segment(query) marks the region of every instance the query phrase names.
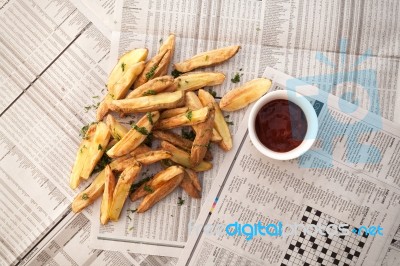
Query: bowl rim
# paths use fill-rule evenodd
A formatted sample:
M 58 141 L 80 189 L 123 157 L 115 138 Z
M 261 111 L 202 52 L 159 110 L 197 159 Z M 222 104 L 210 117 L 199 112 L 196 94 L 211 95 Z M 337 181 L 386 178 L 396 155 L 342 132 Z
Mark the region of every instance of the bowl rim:
M 279 160 L 290 160 L 299 157 L 311 148 L 317 136 L 318 130 L 318 118 L 313 107 L 306 97 L 294 91 L 288 90 L 279 90 L 277 91 L 269 92 L 259 99 L 253 106 L 250 112 L 248 123 L 249 135 L 252 142 L 257 149 L 263 154 L 268 157 Z M 300 107 L 304 113 L 307 121 L 307 131 L 303 141 L 299 146 L 287 152 L 276 152 L 264 146 L 259 139 L 255 130 L 255 118 L 261 108 L 266 104 L 277 99 L 289 100 Z

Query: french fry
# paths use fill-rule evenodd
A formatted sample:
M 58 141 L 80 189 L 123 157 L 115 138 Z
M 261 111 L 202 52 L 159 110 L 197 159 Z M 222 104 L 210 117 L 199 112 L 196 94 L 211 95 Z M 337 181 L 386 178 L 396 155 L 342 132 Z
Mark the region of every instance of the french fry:
M 139 77 L 134 84 L 135 89 L 144 84 L 150 80 L 157 77 L 165 75 L 167 73 L 167 69 L 173 55 L 173 51 L 175 46 L 175 35 L 170 35 L 166 41 L 162 45 L 159 50 L 157 55 L 156 55 L 146 64 L 145 68 L 142 73 Z
M 189 72 L 191 73 L 184 74 L 180 76 L 174 80 L 174 84 L 172 85 L 176 90 L 189 91 L 193 91 L 206 86 L 212 86 L 219 85 L 223 83 L 225 79 L 225 74 L 218 72 Z
M 251 103 L 257 100 L 261 97 L 266 93 L 267 93 L 270 88 L 272 83 L 269 79 L 262 78 L 258 78 L 250 81 L 241 86 L 230 91 L 223 96 L 219 103 L 220 108 L 224 111 L 235 111 L 243 108 L 247 106 Z
M 86 162 L 86 158 L 87 158 L 89 152 L 88 147 L 89 147 L 94 135 L 96 128 L 96 124 L 91 124 L 93 125 L 90 125 L 87 131 L 83 137 L 83 139 L 79 147 L 77 152 L 76 157 L 70 176 L 70 187 L 75 190 L 78 186 L 80 182 L 80 176 Z
M 154 123 L 156 123 L 159 117 L 159 112 L 155 111 L 155 112 L 148 113 L 142 117 L 132 129 L 130 129 L 128 133 L 115 145 L 111 149 L 107 151 L 107 155 L 112 158 L 114 158 L 125 155 L 135 150 L 146 138 L 149 133 L 150 133 Z
M 185 97 L 185 102 L 189 109 L 194 110 L 196 110 L 202 108 L 203 106 L 200 100 L 197 95 L 193 92 L 191 91 L 187 91 Z M 215 128 L 213 128 L 211 140 L 213 142 L 218 142 L 222 140 L 222 138 L 221 136 Z M 194 126 L 194 130 L 196 131 L 196 129 Z
M 126 199 L 128 197 L 131 186 L 141 169 L 140 163 L 136 163 L 123 171 L 120 176 L 114 190 L 113 195 L 112 201 L 109 213 L 109 219 L 113 221 L 118 221 L 120 214 Z
M 127 95 L 126 99 L 138 98 L 139 97 L 158 94 L 173 84 L 174 80 L 172 76 L 162 76 L 153 79 L 145 83 L 139 87 L 135 89 Z
M 204 161 L 200 162 L 197 166 L 193 167 L 190 162 L 190 154 L 176 147 L 170 143 L 166 141 L 161 141 L 161 146 L 164 150 L 169 151 L 172 155 L 173 156 L 169 159 L 174 162 L 187 168 L 189 168 L 197 172 L 207 171 L 208 170 L 212 168 L 212 164 L 209 162 Z
M 131 152 L 130 155 L 134 157 L 140 154 L 146 153 L 152 151 L 152 149 L 146 145 L 145 144 L 141 144 Z
M 194 166 L 198 165 L 204 158 L 208 150 L 213 131 L 214 120 L 215 116 L 215 111 L 213 105 L 210 103 L 208 106 L 210 113 L 208 117 L 205 121 L 194 126 L 193 127 L 196 133 L 196 136 L 193 142 L 190 155 L 190 163 Z
M 184 101 L 184 91 L 177 91 L 173 92 L 161 93 L 156 95 L 144 96 L 136 98 L 119 100 L 115 100 L 111 102 L 110 107 L 111 110 L 120 112 L 124 113 L 145 112 L 178 107 L 182 105 Z
M 117 121 L 112 115 L 108 115 L 106 119 L 106 123 L 108 126 L 110 131 L 113 138 L 118 141 L 127 134 L 129 130 L 124 126 Z
M 109 165 L 107 165 L 105 169 L 105 180 L 103 196 L 101 204 L 100 213 L 100 220 L 103 225 L 108 223 L 109 218 L 109 212 L 112 201 L 113 194 L 115 187 L 115 182 L 116 184 L 115 178 Z
M 93 170 L 97 163 L 101 158 L 104 153 L 108 143 L 111 135 L 107 125 L 103 122 L 98 122 L 96 125 L 96 130 L 94 134 L 93 138 L 87 147 L 88 151 L 86 158 L 85 163 L 79 176 L 84 179 L 88 179 Z
M 160 120 L 159 121 L 155 126 L 155 129 L 170 129 L 178 127 L 198 124 L 205 121 L 208 118 L 209 114 L 209 107 L 205 107 L 194 111 L 190 110 L 183 114 L 182 114 L 172 117 Z
M 172 157 L 172 155 L 170 152 L 162 150 L 157 150 L 155 151 L 151 151 L 144 153 L 139 154 L 135 156 L 136 160 L 144 165 L 147 165 L 152 164 L 158 161 L 160 161 L 164 159 L 168 159 Z
M 185 169 L 185 173 L 191 181 L 191 182 L 198 191 L 202 191 L 201 184 L 198 178 L 198 176 L 196 172 L 190 169 L 186 168 Z
M 232 142 L 232 138 L 230 133 L 229 128 L 219 107 L 212 95 L 208 92 L 204 90 L 200 89 L 199 92 L 199 98 L 203 105 L 213 104 L 215 109 L 215 116 L 214 125 L 220 135 L 221 135 L 222 139 L 218 144 L 223 150 L 228 151 L 232 148 L 233 144 Z
M 172 117 L 180 114 L 185 113 L 189 110 L 189 108 L 185 106 L 186 107 L 181 107 L 170 109 L 163 111 L 160 115 L 160 119 L 163 119 Z
M 180 184 L 180 185 L 182 188 L 190 197 L 195 198 L 201 198 L 201 196 L 199 192 L 194 186 L 189 178 L 185 173 L 183 177 L 183 178 Z
M 153 191 L 153 189 L 149 186 L 150 182 L 151 181 L 147 181 L 147 182 L 142 183 L 137 189 L 130 194 L 130 198 L 132 202 L 134 202 L 143 197 L 144 197 L 150 193 L 154 192 Z
M 126 69 L 127 69 L 134 64 L 146 60 L 148 53 L 148 49 L 135 49 L 126 53 L 120 57 L 117 63 L 111 72 L 108 79 L 107 86 L 109 92 L 111 93 L 115 92 L 113 90 L 114 85 L 121 79 L 124 74 Z
M 160 201 L 173 191 L 181 182 L 183 178 L 183 174 L 179 174 L 172 179 L 163 184 L 162 186 L 157 189 L 152 193 L 148 194 L 139 205 L 137 209 L 137 213 L 142 213 L 146 211 L 151 208 L 155 204 Z
M 182 62 L 174 64 L 174 68 L 180 72 L 187 72 L 197 68 L 212 66 L 223 62 L 229 59 L 235 55 L 239 50 L 241 46 L 229 46 L 227 47 L 221 48 L 205 52 L 198 54 L 191 58 Z

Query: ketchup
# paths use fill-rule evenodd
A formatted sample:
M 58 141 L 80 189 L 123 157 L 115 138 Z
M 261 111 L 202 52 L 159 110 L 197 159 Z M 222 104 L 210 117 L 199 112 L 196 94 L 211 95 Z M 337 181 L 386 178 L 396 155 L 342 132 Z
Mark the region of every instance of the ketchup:
M 307 129 L 307 121 L 304 113 L 299 106 L 292 102 L 287 100 L 280 99 L 278 100 L 274 100 L 268 103 L 261 108 L 256 117 L 255 124 L 256 133 L 260 141 L 269 149 L 276 152 L 287 152 L 299 146 L 304 139 Z

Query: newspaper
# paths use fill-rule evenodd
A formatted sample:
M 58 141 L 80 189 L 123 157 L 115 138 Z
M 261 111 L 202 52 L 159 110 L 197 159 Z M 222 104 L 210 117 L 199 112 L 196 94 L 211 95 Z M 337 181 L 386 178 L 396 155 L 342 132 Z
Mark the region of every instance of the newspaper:
M 397 229 L 396 223 L 400 213 L 399 205 L 400 191 L 398 181 L 393 180 L 394 174 L 386 170 L 398 167 L 397 159 L 400 151 L 400 126 L 384 119 L 379 124 L 380 118 L 361 108 L 354 109 L 354 105 L 345 102 L 334 96 L 330 95 L 271 68 L 267 68 L 263 76 L 272 80 L 274 89 L 291 89 L 307 96 L 318 114 L 319 128 L 317 143 L 312 149 L 298 159 L 287 161 L 278 161 L 267 158 L 257 151 L 251 143 L 245 122 L 234 139 L 241 142 L 234 154 L 227 156 L 215 181 L 178 263 L 180 265 L 287 265 L 303 263 L 343 264 L 354 265 L 380 265 L 384 259 L 385 253 Z M 235 223 L 252 225 L 259 223 L 264 226 L 268 224 L 303 225 L 298 231 L 281 229 L 284 233 L 280 235 L 257 234 L 251 239 L 242 231 L 242 235 L 235 234 Z M 357 146 L 369 145 L 371 149 L 366 154 L 358 149 L 359 160 L 352 161 L 347 147 L 342 145 L 353 135 L 351 124 L 358 129 L 369 129 L 359 135 L 368 135 L 368 139 L 362 140 Z M 323 137 L 332 134 L 330 115 L 336 118 L 335 130 L 341 132 L 342 138 L 334 141 L 330 151 L 336 156 L 328 157 L 326 151 L 327 146 L 320 142 L 328 140 Z M 376 147 L 380 152 L 380 158 L 374 165 L 382 167 L 383 174 L 377 174 L 362 161 L 372 154 L 372 147 Z M 367 226 L 380 225 L 383 229 L 383 235 L 363 234 L 360 229 L 362 225 Z M 336 235 L 328 229 L 328 225 L 347 224 L 348 233 L 342 236 Z M 305 231 L 305 225 L 316 225 L 325 235 L 320 234 L 317 230 Z M 383 147 L 376 140 L 391 139 L 391 145 Z

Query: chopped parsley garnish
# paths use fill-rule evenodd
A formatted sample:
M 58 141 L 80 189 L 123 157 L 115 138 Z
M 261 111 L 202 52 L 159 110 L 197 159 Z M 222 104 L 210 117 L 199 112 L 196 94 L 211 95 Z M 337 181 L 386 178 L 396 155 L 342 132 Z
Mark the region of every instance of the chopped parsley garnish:
M 178 206 L 182 206 L 185 202 L 185 200 L 184 200 L 180 197 L 178 197 L 178 204 L 177 202 Z
M 179 77 L 182 73 L 183 75 L 183 73 L 175 69 L 171 72 L 171 75 L 175 78 Z
M 230 121 L 227 121 L 225 122 L 229 125 L 234 125 L 234 122 Z
M 83 137 L 82 138 L 82 139 L 86 139 L 89 138 L 85 135 L 87 135 L 87 132 L 90 126 L 97 123 L 98 122 L 94 122 L 90 123 L 82 127 L 80 131 L 79 136 Z
M 134 213 L 138 210 L 137 209 L 131 210 L 132 209 L 128 209 L 127 212 L 130 213 L 128 212 L 133 213 Z
M 111 162 L 111 158 L 105 153 L 104 153 L 99 161 L 94 168 L 93 173 L 96 173 L 101 171 Z
M 217 98 L 217 94 L 214 90 L 210 89 L 207 91 L 215 98 Z
M 150 71 L 145 74 L 147 75 L 145 75 L 147 80 L 148 80 L 152 79 L 155 73 L 156 68 L 157 70 L 158 65 L 155 65 L 151 67 Z
M 174 165 L 173 161 L 172 161 L 168 159 L 164 159 L 162 160 L 161 160 L 163 164 L 167 167 L 173 166 Z
M 225 115 L 224 118 L 228 119 L 230 116 L 231 115 Z
M 140 186 L 147 182 L 151 179 L 151 177 L 148 177 L 144 178 L 136 183 L 131 185 L 130 190 L 129 192 L 132 193 L 136 191 Z
M 186 80 L 185 79 L 185 83 L 188 84 L 190 82 Z
M 192 117 L 193 115 L 191 110 L 190 110 L 188 111 L 187 111 L 185 115 L 188 120 L 191 121 L 192 119 Z
M 98 150 L 102 150 L 103 148 L 101 144 L 98 145 Z
M 194 140 L 196 135 L 194 131 L 192 130 L 187 131 L 187 130 L 182 129 L 181 132 L 183 138 L 188 139 L 192 141 Z
M 145 185 L 143 189 L 147 192 L 149 193 L 153 193 L 154 191 L 150 186 L 146 185 Z
M 89 197 L 85 192 L 82 196 L 83 201 L 84 200 L 88 200 L 89 198 Z
M 163 42 L 163 38 L 160 38 L 159 43 L 162 44 Z
M 236 83 L 240 82 L 240 79 L 243 74 L 236 73 L 235 75 L 231 80 L 232 83 Z
M 157 93 L 157 92 L 153 90 L 149 90 L 145 92 L 141 95 L 143 96 L 156 95 Z
M 125 68 L 126 64 L 124 63 L 121 64 L 122 71 L 125 71 Z
M 143 135 L 147 135 L 149 134 L 148 130 L 144 127 L 139 127 L 135 124 L 133 124 L 132 127 L 137 131 Z
M 151 148 L 152 147 L 153 135 L 151 132 L 146 136 L 146 138 L 143 142 L 145 145 Z
M 152 126 L 153 124 L 153 118 L 152 120 L 153 114 L 152 116 L 151 112 L 147 112 L 146 115 L 148 119 L 148 121 L 149 121 Z

